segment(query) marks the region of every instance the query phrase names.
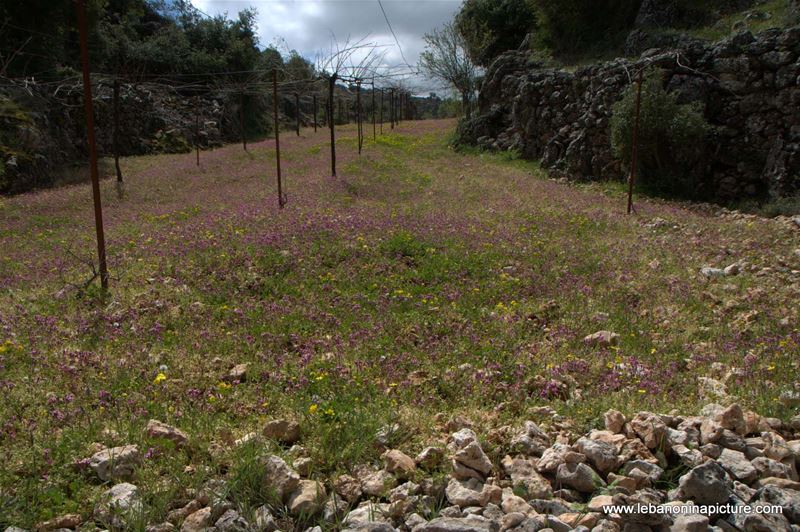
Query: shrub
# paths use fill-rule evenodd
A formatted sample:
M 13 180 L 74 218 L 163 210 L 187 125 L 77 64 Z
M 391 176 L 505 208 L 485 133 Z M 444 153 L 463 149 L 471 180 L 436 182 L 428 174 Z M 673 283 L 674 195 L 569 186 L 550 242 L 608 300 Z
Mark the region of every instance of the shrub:
M 664 88 L 662 71 L 656 70 L 649 73 L 643 81 L 642 89 L 640 123 L 638 135 L 638 172 L 637 181 L 641 188 L 651 193 L 699 199 L 704 195 L 700 185 L 703 175 L 702 160 L 705 149 L 705 140 L 711 129 L 705 120 L 700 106 L 696 104 L 679 104 L 676 94 L 668 93 Z M 621 100 L 615 104 L 610 125 L 612 147 L 616 156 L 627 166 L 631 164 L 632 143 L 637 87 L 635 83 L 627 88 Z

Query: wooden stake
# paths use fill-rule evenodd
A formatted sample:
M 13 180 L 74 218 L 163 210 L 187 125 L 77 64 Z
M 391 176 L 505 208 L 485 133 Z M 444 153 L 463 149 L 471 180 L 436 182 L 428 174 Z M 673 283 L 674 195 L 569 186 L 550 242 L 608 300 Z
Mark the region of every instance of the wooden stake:
M 109 283 L 106 255 L 103 221 L 98 169 L 92 100 L 92 93 L 89 67 L 87 18 L 85 0 L 77 0 L 78 14 L 79 37 L 83 79 L 84 104 L 86 117 L 87 138 L 90 160 L 90 170 L 92 187 L 99 265 L 99 272 L 102 290 L 107 290 Z
M 278 96 L 277 81 L 277 70 L 273 70 L 273 104 L 274 122 L 275 136 L 276 158 L 277 183 L 278 199 L 279 208 L 283 208 L 286 202 L 282 190 L 282 180 L 280 158 L 279 124 Z

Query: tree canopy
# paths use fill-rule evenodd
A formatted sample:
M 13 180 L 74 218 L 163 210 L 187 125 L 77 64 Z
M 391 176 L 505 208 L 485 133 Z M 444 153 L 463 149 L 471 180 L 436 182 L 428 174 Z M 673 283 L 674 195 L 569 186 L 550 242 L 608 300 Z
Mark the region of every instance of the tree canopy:
M 533 0 L 466 0 L 455 20 L 456 26 L 463 38 L 468 55 L 473 62 L 482 66 L 488 66 L 495 57 L 508 50 L 518 48 L 526 36 L 536 25 L 536 15 Z
M 262 57 L 255 29 L 256 9 L 245 9 L 233 18 L 222 16 L 208 17 L 194 8 L 188 0 L 174 0 L 168 3 L 163 0 L 88 0 L 87 5 L 90 24 L 90 57 L 94 71 L 121 75 L 134 79 L 150 76 L 168 76 L 225 72 L 239 72 L 256 68 Z M 3 2 L 0 7 L 0 66 L 5 66 L 5 74 L 11 76 L 56 77 L 66 69 L 79 68 L 74 2 L 53 2 L 49 0 L 30 0 L 25 2 Z

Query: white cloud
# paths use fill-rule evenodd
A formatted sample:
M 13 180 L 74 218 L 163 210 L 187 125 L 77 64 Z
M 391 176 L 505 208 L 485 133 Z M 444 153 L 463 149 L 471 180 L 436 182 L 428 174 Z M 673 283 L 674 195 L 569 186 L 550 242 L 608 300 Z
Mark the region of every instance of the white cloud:
M 249 7 L 255 7 L 259 13 L 257 18 L 259 39 L 262 46 L 268 46 L 281 37 L 290 49 L 295 49 L 305 57 L 313 61 L 318 53 L 329 50 L 332 34 L 341 43 L 349 37 L 354 41 L 368 36 L 367 40 L 379 44 L 385 53 L 384 64 L 395 66 L 403 65 L 403 55 L 411 66 L 415 67 L 424 46 L 422 38 L 425 33 L 451 20 L 460 7 L 462 0 L 382 0 L 384 8 L 402 49 L 402 55 L 390 31 L 377 0 L 192 0 L 193 4 L 207 14 L 214 15 L 225 13 L 232 17 L 240 11 Z M 409 84 L 424 90 L 436 86 L 417 75 Z

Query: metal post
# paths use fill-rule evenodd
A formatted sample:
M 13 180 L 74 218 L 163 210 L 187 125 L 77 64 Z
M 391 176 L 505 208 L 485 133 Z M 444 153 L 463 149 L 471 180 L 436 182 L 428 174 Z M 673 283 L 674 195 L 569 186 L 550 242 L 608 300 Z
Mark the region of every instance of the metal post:
M 384 92 L 382 88 L 380 91 L 380 131 L 383 136 L 384 109 Z
M 92 101 L 92 93 L 89 66 L 87 27 L 85 0 L 78 0 L 78 19 L 80 48 L 83 77 L 84 104 L 86 117 L 87 138 L 90 160 L 90 171 L 91 177 L 99 263 L 99 270 L 101 285 L 104 290 L 108 290 L 108 275 L 105 244 L 97 158 Z
M 296 113 L 296 135 L 300 137 L 300 113 L 299 94 L 295 92 L 294 97 L 295 95 Z
M 123 178 L 119 161 L 119 98 L 120 88 L 119 81 L 115 78 L 113 88 L 113 107 L 114 117 L 113 138 L 112 140 L 114 155 L 116 174 L 118 183 L 123 183 Z
M 329 121 L 330 137 L 331 159 L 331 172 L 333 177 L 336 177 L 336 163 L 335 140 L 335 128 L 333 116 L 334 98 L 334 92 L 336 76 L 332 75 L 329 81 Z
M 241 136 L 244 150 L 247 151 L 247 146 L 245 126 L 245 121 L 244 98 L 244 94 L 243 91 L 240 95 L 240 122 Z
M 200 159 L 199 124 L 199 114 L 196 115 L 195 132 L 195 137 L 194 142 L 195 140 L 196 160 L 196 164 L 199 168 L 200 164 Z
M 317 125 L 318 127 L 317 119 L 318 111 L 317 94 L 313 95 L 313 112 L 314 130 L 315 134 L 317 131 Z
M 278 202 L 279 208 L 283 208 L 285 204 L 285 201 L 282 190 L 282 180 L 280 158 L 279 127 L 278 93 L 277 84 L 277 70 L 273 70 L 273 103 L 274 123 L 275 135 L 276 157 L 277 182 L 278 198 Z
M 358 139 L 358 154 L 360 155 L 362 150 L 363 140 L 362 116 L 361 109 L 361 82 L 360 80 L 356 82 L 357 87 L 356 110 L 357 131 Z
M 390 104 L 389 109 L 391 129 L 394 129 L 395 123 L 395 89 L 391 88 L 390 91 Z
M 628 199 L 627 208 L 627 214 L 631 214 L 633 210 L 633 193 L 637 170 L 638 156 L 638 135 L 640 122 L 641 96 L 643 80 L 643 69 L 640 69 L 638 74 L 637 85 L 638 83 L 635 112 L 635 119 L 633 133 L 631 159 L 631 171 L 629 179 Z
M 371 112 L 372 116 L 373 136 L 373 140 L 376 141 L 376 119 L 375 96 L 375 91 L 374 80 L 371 85 Z

